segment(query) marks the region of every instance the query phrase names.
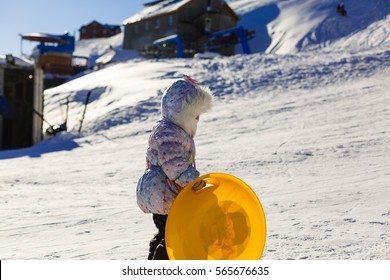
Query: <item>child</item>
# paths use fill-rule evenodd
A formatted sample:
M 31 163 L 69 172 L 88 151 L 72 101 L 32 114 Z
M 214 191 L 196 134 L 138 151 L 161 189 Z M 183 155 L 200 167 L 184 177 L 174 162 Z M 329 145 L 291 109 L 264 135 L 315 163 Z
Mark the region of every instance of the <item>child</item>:
M 174 82 L 164 93 L 162 97 L 161 108 L 162 117 L 154 126 L 149 138 L 146 159 L 146 168 L 145 172 L 138 182 L 137 189 L 137 203 L 143 212 L 153 214 L 153 220 L 158 230 L 158 232 L 150 242 L 149 254 L 148 259 L 169 259 L 165 247 L 165 227 L 167 218 L 171 205 L 181 189 L 201 175 L 195 167 L 195 146 L 193 138 L 195 136 L 200 115 L 211 108 L 213 96 L 209 89 L 198 85 L 198 82 L 184 75 L 184 79 Z M 204 184 L 201 180 L 200 183 Z

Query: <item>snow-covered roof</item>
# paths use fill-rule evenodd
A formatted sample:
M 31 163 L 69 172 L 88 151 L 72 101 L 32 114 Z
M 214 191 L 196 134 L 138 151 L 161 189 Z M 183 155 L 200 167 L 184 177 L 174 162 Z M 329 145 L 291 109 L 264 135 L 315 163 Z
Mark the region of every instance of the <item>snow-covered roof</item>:
M 15 56 L 13 56 L 14 60 L 14 65 L 21 66 L 34 66 L 34 62 L 27 59 Z M 6 55 L 0 55 L 0 65 L 6 65 L 7 63 L 6 59 Z
M 166 1 L 157 2 L 153 5 L 149 5 L 145 6 L 145 8 L 138 13 L 130 17 L 122 22 L 123 25 L 125 25 L 140 21 L 149 18 L 155 17 L 164 14 L 170 13 L 176 11 L 188 3 L 193 0 L 164 0 Z
M 140 57 L 139 53 L 133 50 L 123 50 L 119 49 L 115 50 L 116 49 L 112 49 L 110 50 L 109 50 L 104 54 L 95 60 L 95 63 L 98 64 L 104 65 L 110 63 L 120 61 L 126 61 L 134 58 L 138 58 Z

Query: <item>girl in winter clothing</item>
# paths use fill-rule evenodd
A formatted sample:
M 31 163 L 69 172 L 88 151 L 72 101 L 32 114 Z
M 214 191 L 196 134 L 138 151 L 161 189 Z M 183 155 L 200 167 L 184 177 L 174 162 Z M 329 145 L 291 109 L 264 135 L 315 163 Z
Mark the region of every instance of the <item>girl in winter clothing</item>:
M 150 246 L 148 259 L 169 259 L 165 247 L 165 225 L 169 211 L 174 200 L 180 191 L 189 183 L 195 180 L 200 174 L 195 166 L 195 144 L 193 138 L 195 136 L 200 115 L 211 108 L 213 98 L 211 91 L 207 88 L 200 86 L 198 82 L 185 75 L 184 79 L 175 82 L 163 93 L 161 104 L 161 109 L 162 117 L 154 126 L 148 141 L 148 147 L 146 155 L 146 168 L 145 172 L 138 182 L 137 189 L 137 203 L 143 212 L 153 214 L 153 220 L 158 230 L 158 232 L 150 242 Z

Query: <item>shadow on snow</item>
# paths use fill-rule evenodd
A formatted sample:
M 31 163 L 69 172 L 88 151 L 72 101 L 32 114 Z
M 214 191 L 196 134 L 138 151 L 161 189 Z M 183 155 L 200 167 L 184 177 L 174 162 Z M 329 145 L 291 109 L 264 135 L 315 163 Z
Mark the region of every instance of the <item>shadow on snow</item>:
M 68 134 L 60 134 L 50 138 L 43 140 L 36 145 L 31 147 L 11 150 L 0 151 L 0 160 L 7 159 L 17 158 L 27 156 L 33 158 L 38 158 L 42 156 L 40 155 L 61 151 L 70 151 L 74 149 L 79 147 L 79 144 L 75 140 L 76 136 Z

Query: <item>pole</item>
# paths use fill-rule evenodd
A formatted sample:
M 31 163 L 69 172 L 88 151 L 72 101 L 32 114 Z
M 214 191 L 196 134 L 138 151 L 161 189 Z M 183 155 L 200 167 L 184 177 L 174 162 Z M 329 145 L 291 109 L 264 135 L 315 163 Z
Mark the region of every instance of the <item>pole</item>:
M 87 94 L 85 102 L 84 110 L 82 116 L 82 118 L 80 122 L 79 133 L 81 132 L 82 126 L 84 119 L 86 111 L 87 105 L 88 104 L 91 93 L 91 92 L 90 90 Z

